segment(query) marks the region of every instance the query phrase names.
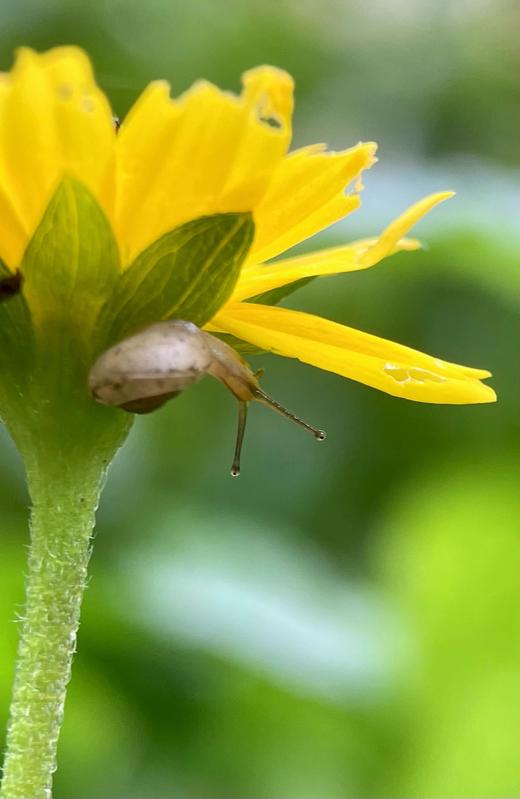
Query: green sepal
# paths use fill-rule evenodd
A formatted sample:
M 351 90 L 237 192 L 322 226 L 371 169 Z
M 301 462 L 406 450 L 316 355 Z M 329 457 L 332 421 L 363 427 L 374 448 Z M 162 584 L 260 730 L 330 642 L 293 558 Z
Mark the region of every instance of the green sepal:
M 90 350 L 94 334 L 98 332 L 96 321 L 101 307 L 114 290 L 121 273 L 118 248 L 109 223 L 95 199 L 82 184 L 70 178 L 62 181 L 51 200 L 37 229 L 27 248 L 21 268 L 24 279 L 23 292 L 32 313 L 35 329 L 45 326 L 47 335 L 50 327 L 56 326 L 62 332 L 65 326 L 76 343 L 81 339 Z
M 79 451 L 96 443 L 99 453 L 106 447 L 112 454 L 114 441 L 119 441 L 128 427 L 131 419 L 118 410 L 101 406 L 90 397 L 87 386 L 89 369 L 103 342 L 97 321 L 101 307 L 114 290 L 120 275 L 118 248 L 109 223 L 95 199 L 83 185 L 67 177 L 58 186 L 27 248 L 20 267 L 23 278 L 22 293 L 0 304 L 0 411 L 25 458 L 28 451 L 33 450 L 35 441 L 45 449 L 62 446 Z
M 311 276 L 309 277 L 305 277 L 279 287 L 267 291 L 253 297 L 247 299 L 245 302 L 257 304 L 270 305 L 277 305 L 284 299 L 289 296 L 297 290 L 303 287 L 312 281 L 315 280 L 316 276 Z
M 250 213 L 228 213 L 204 217 L 189 222 L 167 233 L 145 249 L 122 275 L 113 296 L 104 307 L 100 324 L 108 329 L 108 340 L 112 343 L 148 324 L 166 319 L 186 319 L 201 327 L 220 309 L 230 296 L 238 278 L 242 264 L 250 248 L 254 232 L 253 220 Z
M 249 303 L 275 306 L 284 299 L 296 291 L 314 280 L 315 276 L 303 278 L 260 294 L 243 301 Z M 255 355 L 264 354 L 265 351 L 249 343 L 229 334 L 216 334 L 237 351 L 244 355 Z
M 241 339 L 231 334 L 217 332 L 212 334 L 226 343 L 236 351 L 242 355 L 247 356 L 265 354 L 266 350 L 261 349 L 255 345 Z

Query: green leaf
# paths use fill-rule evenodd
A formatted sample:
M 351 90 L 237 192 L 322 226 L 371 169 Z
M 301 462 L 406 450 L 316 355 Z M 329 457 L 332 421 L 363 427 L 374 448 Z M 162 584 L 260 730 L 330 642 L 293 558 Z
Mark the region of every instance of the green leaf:
M 114 341 L 147 324 L 170 318 L 186 319 L 200 326 L 207 322 L 229 298 L 239 275 L 240 269 L 252 242 L 254 226 L 250 213 L 229 213 L 204 217 L 191 221 L 162 236 L 139 255 L 131 266 L 123 273 L 113 296 L 103 310 L 103 324 L 108 324 L 110 330 L 109 339 Z

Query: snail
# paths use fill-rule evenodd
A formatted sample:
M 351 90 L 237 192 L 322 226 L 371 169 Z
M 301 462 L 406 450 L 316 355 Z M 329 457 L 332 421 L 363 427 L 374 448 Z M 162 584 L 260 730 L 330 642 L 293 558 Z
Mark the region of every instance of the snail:
M 325 439 L 326 433 L 308 424 L 267 395 L 260 387 L 258 380 L 260 373 L 254 373 L 235 350 L 220 339 L 202 330 L 189 321 L 171 320 L 156 323 L 114 345 L 97 359 L 90 370 L 88 385 L 92 397 L 102 404 L 118 407 L 128 412 L 141 414 L 153 411 L 207 374 L 219 379 L 238 400 L 238 427 L 234 457 L 231 472 L 232 476 L 240 475 L 240 460 L 249 403 L 253 400 L 259 401 L 312 433 L 317 440 Z

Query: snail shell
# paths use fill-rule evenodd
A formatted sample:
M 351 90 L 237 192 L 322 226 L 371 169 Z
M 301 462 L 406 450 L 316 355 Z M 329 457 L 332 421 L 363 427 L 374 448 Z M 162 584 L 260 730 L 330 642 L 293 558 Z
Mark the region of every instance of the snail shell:
M 200 379 L 207 373 L 212 361 L 212 354 L 203 332 L 195 325 L 187 321 L 176 320 L 157 323 L 115 345 L 98 358 L 91 370 L 89 377 L 89 389 L 93 397 L 102 404 L 117 406 L 134 413 L 147 413 L 154 410 Z

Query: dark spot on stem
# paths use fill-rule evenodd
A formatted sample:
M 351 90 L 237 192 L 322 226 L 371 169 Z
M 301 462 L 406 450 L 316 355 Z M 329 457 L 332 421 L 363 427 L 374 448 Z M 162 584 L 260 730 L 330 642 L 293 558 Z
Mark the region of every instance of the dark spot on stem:
M 22 275 L 20 271 L 16 271 L 13 275 L 0 279 L 0 302 L 7 300 L 16 295 L 20 292 L 23 281 Z

